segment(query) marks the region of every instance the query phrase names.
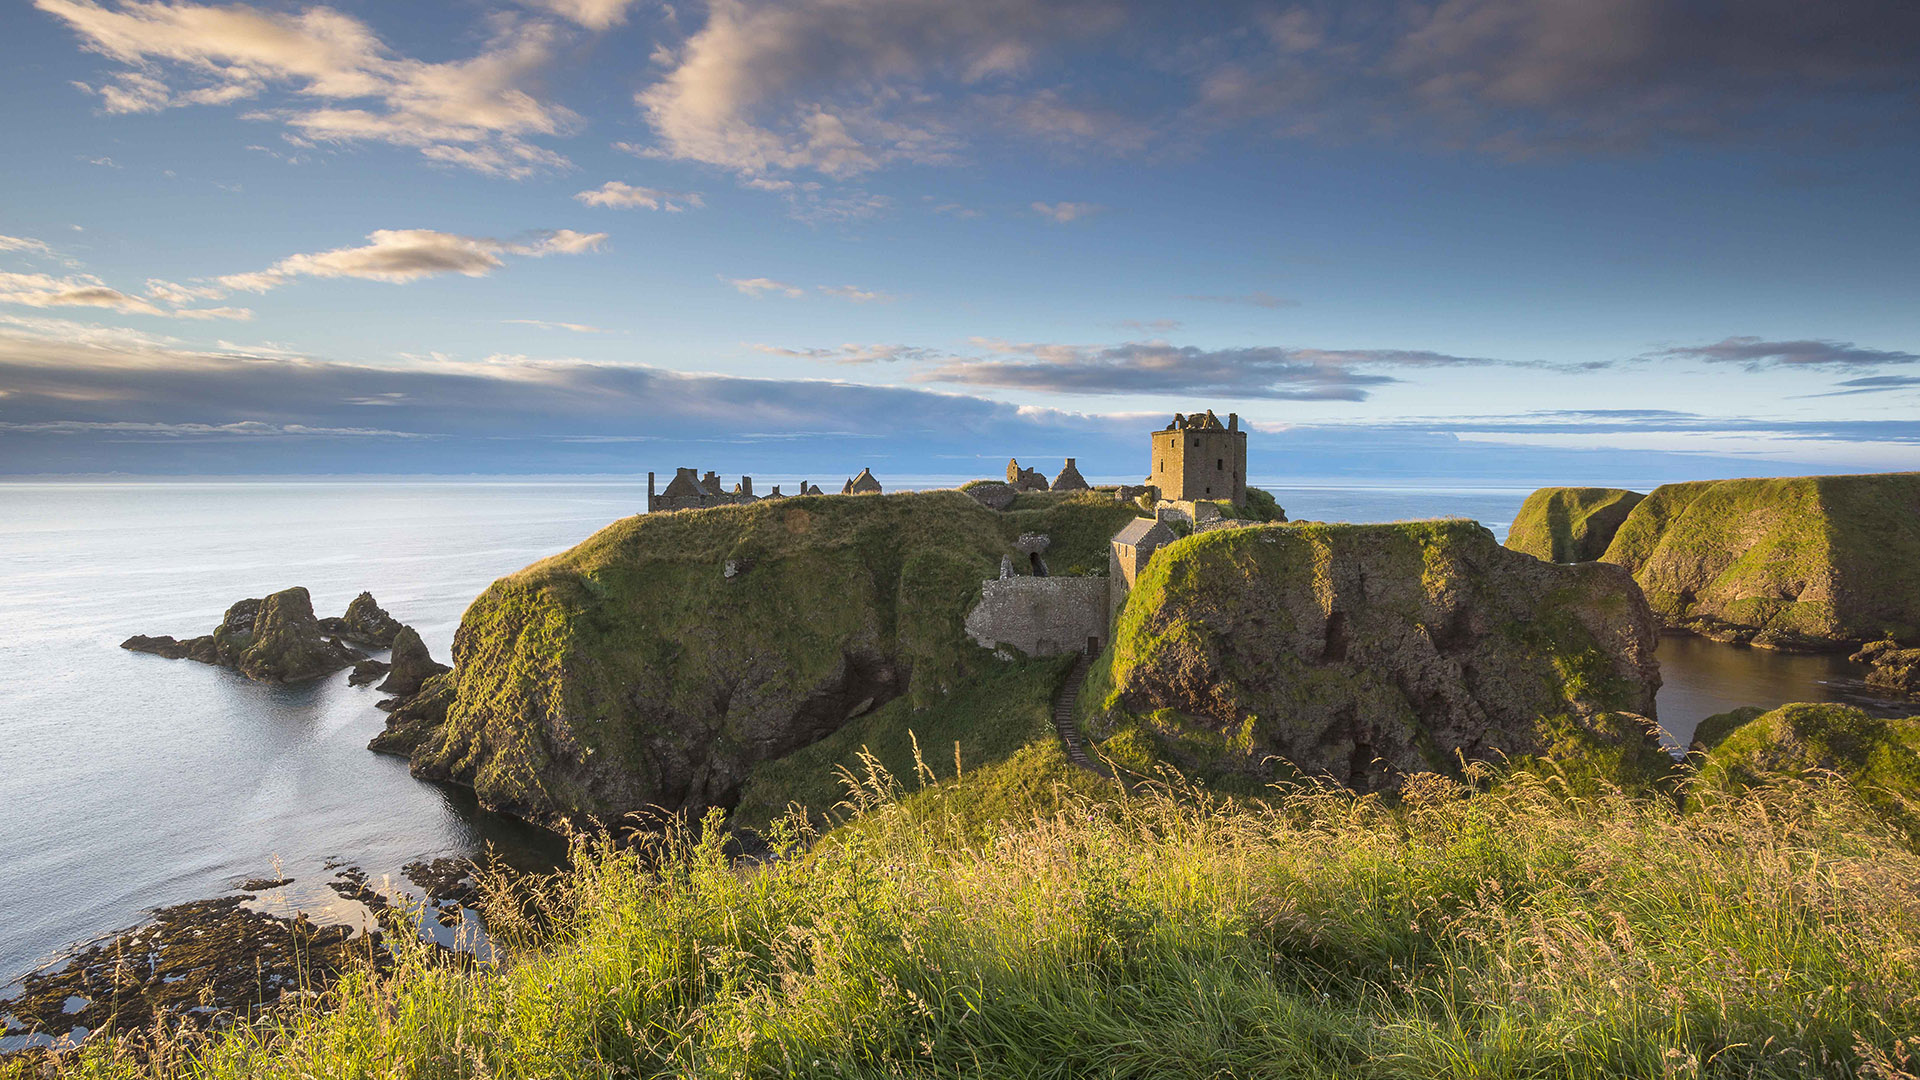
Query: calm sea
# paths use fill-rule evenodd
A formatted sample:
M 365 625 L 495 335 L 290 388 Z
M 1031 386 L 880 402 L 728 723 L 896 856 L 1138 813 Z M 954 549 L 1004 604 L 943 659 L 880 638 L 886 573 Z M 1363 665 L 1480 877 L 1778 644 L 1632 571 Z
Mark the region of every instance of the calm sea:
M 375 690 L 347 686 L 343 675 L 293 687 L 261 685 L 213 667 L 124 652 L 117 643 L 135 633 L 186 636 L 209 632 L 234 600 L 304 584 L 321 615 L 336 614 L 363 588 L 420 634 L 443 661 L 464 606 L 493 579 L 571 545 L 644 504 L 644 479 L 462 480 L 458 481 L 0 482 L 0 944 L 0 986 L 70 946 L 136 924 L 147 909 L 219 894 L 254 876 L 294 877 L 278 901 L 324 914 L 339 903 L 325 885 L 343 863 L 397 882 L 400 866 L 423 857 L 476 854 L 491 844 L 532 861 L 557 855 L 554 839 L 515 820 L 478 810 L 461 792 L 415 781 L 402 761 L 365 750 L 383 723 Z M 1662 644 L 1666 681 L 1659 707 L 1671 734 L 1683 742 L 1699 718 L 1735 705 L 1832 698 L 1858 673 L 1833 658 L 1782 657 L 1688 640 Z M 1378 521 L 1451 514 L 1476 518 L 1503 535 L 1527 489 L 1366 488 L 1304 485 L 1271 488 L 1295 519 Z

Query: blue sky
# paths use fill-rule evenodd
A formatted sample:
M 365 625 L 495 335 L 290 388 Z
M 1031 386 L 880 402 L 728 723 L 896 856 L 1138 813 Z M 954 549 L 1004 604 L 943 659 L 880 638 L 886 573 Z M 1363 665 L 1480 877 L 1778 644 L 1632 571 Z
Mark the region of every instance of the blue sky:
M 1448 0 L 1187 6 L 1105 0 L 813 0 L 658 4 L 639 0 L 212 6 L 166 0 L 36 0 L 0 8 L 0 135 L 0 473 L 662 472 L 681 464 L 764 475 L 980 475 L 1010 456 L 1079 456 L 1088 474 L 1122 479 L 1142 471 L 1141 431 L 1177 409 L 1237 410 L 1255 425 L 1255 475 L 1642 483 L 1696 476 L 1920 467 L 1920 10 L 1907 1 Z

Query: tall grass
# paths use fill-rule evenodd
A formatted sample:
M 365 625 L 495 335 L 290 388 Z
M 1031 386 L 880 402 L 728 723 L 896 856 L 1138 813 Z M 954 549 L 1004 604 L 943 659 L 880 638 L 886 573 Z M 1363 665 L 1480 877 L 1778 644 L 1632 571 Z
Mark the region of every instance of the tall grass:
M 1783 783 L 1681 812 L 1667 799 L 1568 799 L 1556 785 L 1521 775 L 1483 792 L 1435 776 L 1418 777 L 1398 804 L 1309 785 L 1232 803 L 1172 783 L 1120 795 L 1058 790 L 1050 808 L 984 831 L 953 796 L 990 772 L 907 796 L 878 765 L 851 780 L 856 821 L 809 845 L 799 823 L 775 830 L 787 856 L 748 870 L 729 865 L 716 821 L 667 834 L 639 852 L 580 843 L 573 870 L 532 891 L 495 890 L 488 919 L 509 957 L 497 970 L 452 964 L 422 949 L 404 951 L 390 977 L 348 977 L 327 1005 L 139 1061 L 102 1043 L 65 1066 L 70 1075 L 207 1077 L 1068 1076 L 1482 1077 L 1910 1075 L 1920 1048 L 1920 862 L 1839 784 Z

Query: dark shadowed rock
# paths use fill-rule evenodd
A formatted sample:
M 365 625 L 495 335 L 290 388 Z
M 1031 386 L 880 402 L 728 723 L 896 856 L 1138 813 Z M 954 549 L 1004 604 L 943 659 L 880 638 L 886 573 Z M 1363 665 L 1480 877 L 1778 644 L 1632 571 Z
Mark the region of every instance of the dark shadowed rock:
M 122 643 L 123 648 L 173 658 L 183 658 L 230 668 L 259 681 L 294 682 L 316 678 L 350 666 L 364 656 L 335 639 L 329 639 L 314 614 L 307 589 L 296 587 L 262 598 L 250 598 L 231 605 L 213 634 L 181 641 L 168 637 L 135 636 Z
M 391 665 L 378 660 L 368 659 L 355 664 L 348 678 L 349 685 L 359 686 L 370 684 L 387 674 Z
M 425 681 L 417 692 L 408 698 L 382 701 L 381 706 L 390 706 L 386 729 L 369 742 L 369 748 L 377 752 L 407 756 L 444 724 L 455 694 L 455 682 L 450 672 L 433 676 Z
M 1920 696 L 1920 648 L 1904 648 L 1896 641 L 1889 639 L 1868 644 L 1849 658 L 1853 661 L 1870 665 L 1871 669 L 1865 680 L 1869 686 L 1882 690 L 1913 696 Z
M 132 651 L 156 655 L 171 659 L 194 659 L 209 663 L 215 662 L 215 650 L 212 635 L 206 635 L 181 641 L 167 635 L 157 636 L 136 635 L 121 643 L 121 648 Z
M 319 620 L 322 630 L 330 636 L 337 636 L 350 643 L 367 648 L 390 648 L 403 625 L 377 604 L 370 592 L 363 591 L 348 606 L 342 617 Z
M 388 676 L 376 689 L 404 698 L 417 694 L 427 680 L 450 669 L 435 662 L 417 632 L 410 627 L 402 626 L 394 638 Z

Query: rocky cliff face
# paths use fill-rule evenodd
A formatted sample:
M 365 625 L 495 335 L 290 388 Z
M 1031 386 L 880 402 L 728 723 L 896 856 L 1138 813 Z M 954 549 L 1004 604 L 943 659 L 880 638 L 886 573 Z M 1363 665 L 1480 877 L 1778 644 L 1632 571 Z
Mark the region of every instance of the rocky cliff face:
M 1567 563 L 1599 560 L 1630 512 L 1645 496 L 1625 489 L 1552 487 L 1539 489 L 1528 497 L 1511 525 L 1505 546 L 1549 562 Z
M 1202 533 L 1163 548 L 1143 572 L 1120 616 L 1108 671 L 1094 674 L 1105 729 L 1115 747 L 1143 738 L 1187 771 L 1264 780 L 1294 772 L 1325 776 L 1366 791 L 1394 787 L 1410 772 L 1457 770 L 1459 760 L 1552 757 L 1577 770 L 1628 782 L 1647 778 L 1671 764 L 1649 731 L 1659 679 L 1652 614 L 1626 571 L 1606 564 L 1554 565 L 1500 547 L 1486 529 L 1465 520 L 1363 526 L 1266 526 Z
M 634 518 L 615 523 L 572 550 L 495 583 L 471 605 L 454 640 L 454 673 L 428 685 L 376 745 L 410 752 L 416 774 L 472 784 L 484 804 L 538 818 L 582 814 L 608 819 L 652 806 L 688 810 L 733 805 L 753 767 L 808 745 L 893 698 L 936 701 L 988 655 L 966 640 L 961 621 L 1016 536 L 1025 531 L 1049 531 L 1064 560 L 1103 560 L 1107 519 L 1124 512 L 1110 498 L 1028 512 L 993 513 L 958 491 L 860 498 L 810 497 Z
M 1636 506 L 1619 528 L 1603 559 L 1631 570 L 1657 614 L 1667 623 L 1719 639 L 1775 648 L 1842 648 L 1887 636 L 1908 641 L 1920 635 L 1920 473 L 1710 481 L 1659 486 Z
M 392 639 L 392 649 L 386 679 L 376 689 L 404 698 L 417 694 L 428 679 L 448 671 L 448 667 L 433 660 L 425 644 L 413 628 L 402 625 Z
M 262 598 L 242 600 L 228 608 L 219 627 L 212 634 L 179 642 L 170 637 L 135 636 L 122 643 L 123 648 L 175 658 L 184 658 L 229 667 L 255 680 L 281 682 L 303 681 L 335 672 L 356 663 L 362 657 L 336 639 L 328 639 L 314 613 L 307 589 L 295 587 Z

